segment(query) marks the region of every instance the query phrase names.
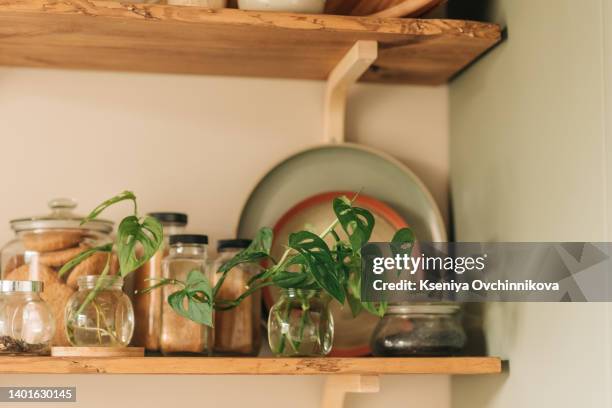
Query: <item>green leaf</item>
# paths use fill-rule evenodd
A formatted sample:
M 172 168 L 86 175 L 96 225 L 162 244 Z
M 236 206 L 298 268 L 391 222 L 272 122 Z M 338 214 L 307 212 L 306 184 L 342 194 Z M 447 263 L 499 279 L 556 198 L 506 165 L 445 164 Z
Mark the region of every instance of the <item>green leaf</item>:
M 163 241 L 163 229 L 161 224 L 153 217 L 145 217 L 141 223 L 137 216 L 128 216 L 122 220 L 118 228 L 117 245 L 116 243 L 121 273 L 123 277 L 141 266 L 151 258 L 160 247 Z M 142 249 L 142 255 L 138 255 L 137 251 L 139 244 Z
M 353 207 L 350 200 L 345 197 L 339 197 L 334 199 L 333 204 L 333 208 L 337 218 L 348 236 L 351 246 L 355 252 L 358 252 L 369 240 L 375 224 L 375 220 L 372 214 L 367 210 L 357 207 Z
M 392 239 L 392 248 L 399 253 L 405 253 L 409 255 L 412 253 L 412 249 L 414 245 L 416 238 L 414 232 L 409 227 L 398 229 L 394 235 Z
M 411 229 L 406 227 L 398 230 L 394 235 L 392 239 L 390 247 L 393 255 L 406 255 L 411 256 L 412 254 L 416 237 Z M 399 277 L 401 274 L 401 270 L 397 270 L 397 276 Z
M 208 280 L 202 272 L 198 270 L 191 270 L 185 283 L 186 287 L 183 289 L 175 292 L 168 296 L 168 302 L 175 312 L 188 319 L 197 323 L 213 327 L 213 306 L 212 289 Z
M 186 282 L 186 286 L 185 290 L 191 293 L 195 293 L 200 292 L 204 293 L 209 300 L 212 300 L 212 289 L 208 280 L 204 274 L 199 270 L 195 269 L 189 272 Z
M 362 302 L 362 305 L 365 310 L 374 315 L 381 317 L 383 317 L 387 309 L 388 303 L 386 302 Z
M 220 267 L 218 271 L 220 273 L 225 273 L 240 264 L 257 262 L 270 257 L 270 253 L 273 237 L 273 232 L 270 228 L 264 227 L 259 230 L 251 244 L 246 248 Z
M 59 278 L 60 277 L 94 254 L 94 253 L 101 252 L 108 253 L 112 252 L 113 245 L 114 244 L 110 243 L 108 244 L 88 249 L 82 252 L 78 255 L 62 266 L 58 273 Z
M 330 250 L 325 242 L 316 234 L 306 231 L 300 231 L 289 236 L 289 247 L 297 251 L 302 255 L 302 258 L 298 258 L 296 262 L 302 262 L 307 270 L 311 274 L 318 285 L 341 303 L 344 303 L 345 297 L 345 293 L 340 278 L 337 274 L 338 271 Z
M 308 281 L 308 276 L 306 273 L 282 271 L 273 275 L 272 280 L 277 287 L 288 289 L 293 288 L 300 288 L 302 284 Z
M 93 220 L 108 207 L 116 203 L 126 200 L 130 200 L 134 202 L 135 214 L 136 212 L 136 197 L 133 192 L 129 191 L 124 191 L 116 196 L 109 199 L 105 201 L 94 209 L 90 214 L 81 221 L 81 225 Z

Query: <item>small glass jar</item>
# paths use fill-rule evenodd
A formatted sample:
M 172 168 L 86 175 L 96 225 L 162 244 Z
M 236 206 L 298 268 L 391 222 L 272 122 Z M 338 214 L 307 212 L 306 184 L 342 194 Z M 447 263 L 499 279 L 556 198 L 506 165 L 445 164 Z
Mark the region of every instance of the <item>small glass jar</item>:
M 60 278 L 57 272 L 62 266 L 87 249 L 112 242 L 111 235 L 113 222 L 97 219 L 81 225 L 84 216 L 74 213 L 77 203 L 72 199 L 59 198 L 49 201 L 50 213 L 43 215 L 12 220 L 10 224 L 16 235 L 15 239 L 6 244 L 0 251 L 0 279 L 20 281 L 40 281 L 44 283 L 44 291 L 40 295 L 48 304 L 55 318 L 55 324 L 57 328 L 53 342 L 53 346 L 66 346 L 70 344 L 65 334 L 64 311 L 68 300 L 78 288 L 78 278 L 82 276 L 101 274 L 107 262 L 107 254 L 97 253 L 93 255 Z M 117 257 L 112 255 L 111 274 L 117 273 L 118 268 Z
M 261 347 L 261 290 L 244 299 L 237 307 L 224 311 L 215 311 L 215 336 L 214 355 L 253 356 L 258 355 Z M 231 269 L 227 274 L 217 294 L 216 300 L 233 300 L 237 298 L 247 290 L 249 279 L 259 272 L 259 268 L 251 264 L 242 264 Z M 219 254 L 213 266 L 213 271 L 218 271 L 221 266 L 250 245 L 251 241 L 243 239 L 230 239 L 228 240 L 219 240 L 217 249 Z M 214 277 L 215 285 L 223 274 L 216 273 Z
M 178 285 L 165 285 L 163 289 L 163 299 L 160 338 L 160 349 L 163 355 L 211 355 L 214 338 L 214 331 L 205 325 L 194 322 L 180 315 L 173 310 L 167 301 L 168 296 L 183 288 Z M 168 256 L 162 261 L 163 278 L 181 280 L 186 281 L 188 274 L 193 270 L 198 270 L 209 278 L 207 270 L 207 251 L 208 237 L 204 235 L 174 235 L 169 238 L 170 247 Z
M 159 351 L 160 345 L 161 316 L 163 299 L 161 290 L 153 290 L 147 293 L 141 294 L 141 291 L 159 282 L 162 277 L 162 262 L 169 252 L 169 236 L 183 233 L 188 221 L 188 217 L 185 213 L 162 212 L 156 212 L 147 214 L 157 219 L 163 226 L 164 243 L 155 255 L 140 268 L 135 271 L 132 275 L 134 291 L 128 291 L 128 293 L 137 293 L 132 297 L 135 313 L 135 327 L 132 345 L 144 347 L 147 351 Z
M 122 291 L 123 281 L 119 276 L 99 276 L 93 275 L 79 278 L 78 283 L 79 289 L 70 299 L 66 306 L 65 317 L 66 324 L 65 328 L 68 339 L 73 346 L 94 347 L 124 347 L 128 345 L 132 337 L 134 326 L 134 312 L 129 297 Z M 91 299 L 92 291 L 97 287 L 99 292 Z
M 412 304 L 410 305 L 390 305 L 386 313 L 374 330 L 371 342 L 371 347 L 374 355 L 379 356 L 446 356 L 459 354 L 466 342 L 466 336 L 461 324 L 460 313 L 461 309 L 459 305 L 453 304 Z
M 270 348 L 275 355 L 291 357 L 296 356 L 325 356 L 330 352 L 333 344 L 334 326 L 333 318 L 329 306 L 330 298 L 320 290 L 282 289 L 279 299 L 270 310 L 268 321 L 268 337 Z
M 44 283 L 37 281 L 0 281 L 0 355 L 49 355 L 55 331 L 55 322 L 50 308 L 42 299 L 40 295 L 43 289 Z

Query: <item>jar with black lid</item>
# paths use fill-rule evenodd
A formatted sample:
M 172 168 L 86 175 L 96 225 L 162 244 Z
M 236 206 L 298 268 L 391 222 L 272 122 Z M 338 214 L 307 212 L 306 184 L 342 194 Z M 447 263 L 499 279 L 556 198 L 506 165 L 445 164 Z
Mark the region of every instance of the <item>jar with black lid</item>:
M 130 293 L 136 292 L 132 299 L 134 307 L 135 321 L 134 333 L 132 345 L 144 347 L 148 351 L 159 351 L 160 345 L 161 315 L 162 311 L 163 295 L 161 290 L 155 290 L 145 293 L 139 293 L 158 282 L 162 277 L 162 262 L 169 252 L 169 236 L 183 234 L 189 219 L 187 214 L 175 212 L 152 212 L 147 215 L 155 218 L 162 224 L 164 236 L 163 244 L 153 257 L 133 273 L 132 282 L 133 289 Z
M 162 291 L 162 305 L 160 339 L 160 349 L 163 355 L 211 355 L 214 338 L 214 331 L 205 325 L 194 322 L 176 313 L 168 303 L 166 299 L 173 293 L 183 288 L 179 285 L 165 285 Z M 208 239 L 207 235 L 186 234 L 182 235 L 170 235 L 169 240 L 169 254 L 162 262 L 163 278 L 174 279 L 185 282 L 189 273 L 194 270 L 198 270 L 210 279 L 207 266 L 207 253 Z
M 236 307 L 226 311 L 217 311 L 215 315 L 215 338 L 214 355 L 258 356 L 261 346 L 261 291 L 257 291 L 245 299 Z M 248 289 L 249 280 L 259 272 L 259 268 L 251 264 L 240 264 L 228 271 L 216 297 L 217 300 L 235 300 Z M 252 241 L 245 239 L 225 239 L 218 242 L 218 256 L 213 265 L 214 279 L 215 284 L 220 280 L 221 274 L 217 273 L 220 267 L 249 246 Z

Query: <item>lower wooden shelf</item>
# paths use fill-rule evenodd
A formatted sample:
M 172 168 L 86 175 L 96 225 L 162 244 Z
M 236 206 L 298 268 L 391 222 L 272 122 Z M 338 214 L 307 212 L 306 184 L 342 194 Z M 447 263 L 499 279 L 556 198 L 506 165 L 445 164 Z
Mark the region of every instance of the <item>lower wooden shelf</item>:
M 182 374 L 205 375 L 382 375 L 405 374 L 444 374 L 448 375 L 479 374 L 497 374 L 502 372 L 501 361 L 498 357 L 457 357 L 423 358 L 377 358 L 373 357 L 357 358 L 235 358 L 213 357 L 143 357 L 109 358 L 55 357 L 0 357 L 0 374 Z

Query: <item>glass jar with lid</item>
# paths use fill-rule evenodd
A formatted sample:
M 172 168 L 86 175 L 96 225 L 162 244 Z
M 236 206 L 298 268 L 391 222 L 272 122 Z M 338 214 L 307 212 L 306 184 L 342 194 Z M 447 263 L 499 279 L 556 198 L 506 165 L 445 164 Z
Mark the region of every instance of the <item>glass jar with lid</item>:
M 387 311 L 376 327 L 372 336 L 371 345 L 374 356 L 446 356 L 459 354 L 465 345 L 466 337 L 460 318 L 461 307 L 457 304 L 399 304 L 389 306 Z
M 70 342 L 73 346 L 88 347 L 124 347 L 128 345 L 132 337 L 134 326 L 134 313 L 130 299 L 122 290 L 124 280 L 118 276 L 101 276 L 91 275 L 79 277 L 78 281 L 79 289 L 70 299 L 66 306 L 65 313 L 65 320 L 66 324 L 64 329 Z M 91 294 L 97 286 L 97 292 L 92 298 Z
M 215 338 L 214 355 L 257 356 L 261 347 L 261 290 L 244 299 L 237 307 L 224 311 L 215 311 Z M 251 264 L 241 264 L 231 269 L 226 275 L 217 294 L 217 300 L 235 300 L 248 289 L 249 280 L 259 272 L 259 268 Z M 228 239 L 218 241 L 217 249 L 219 254 L 213 265 L 214 283 L 218 282 L 222 275 L 217 273 L 220 267 L 250 245 L 251 240 L 241 239 Z
M 55 331 L 55 322 L 49 306 L 43 301 L 40 295 L 43 290 L 44 284 L 38 281 L 0 281 L 0 355 L 49 355 Z
M 133 273 L 133 285 L 136 295 L 132 298 L 135 314 L 135 327 L 132 345 L 144 347 L 147 351 L 159 351 L 160 345 L 161 314 L 163 299 L 162 290 L 153 290 L 147 293 L 139 293 L 143 290 L 157 283 L 162 277 L 162 260 L 169 254 L 169 236 L 183 234 L 189 218 L 185 213 L 165 212 L 156 212 L 147 214 L 157 219 L 163 226 L 164 243 L 155 255 L 140 268 Z
M 165 355 L 211 355 L 214 339 L 214 330 L 205 325 L 194 322 L 176 313 L 167 302 L 168 296 L 183 288 L 179 285 L 165 285 L 162 290 L 163 296 L 160 337 L 160 351 Z M 185 282 L 189 273 L 194 270 L 200 271 L 210 280 L 207 264 L 207 254 L 208 236 L 192 234 L 190 235 L 172 235 L 169 239 L 169 253 L 162 263 L 163 278 L 174 279 Z
M 100 274 L 106 265 L 108 254 L 96 253 L 73 269 L 67 276 L 59 277 L 58 270 L 67 262 L 88 248 L 112 242 L 111 235 L 113 222 L 97 219 L 82 225 L 83 216 L 74 213 L 76 202 L 69 199 L 55 199 L 49 202 L 51 213 L 44 215 L 12 220 L 10 224 L 16 235 L 14 239 L 4 246 L 0 252 L 0 277 L 4 280 L 31 280 L 44 282 L 44 290 L 41 295 L 51 309 L 58 328 L 64 327 L 64 311 L 67 301 L 78 288 L 77 279 L 82 276 Z M 57 330 L 52 345 L 61 346 L 68 346 L 69 342 L 63 330 Z M 111 264 L 111 273 L 115 273 L 119 267 L 114 255 Z

